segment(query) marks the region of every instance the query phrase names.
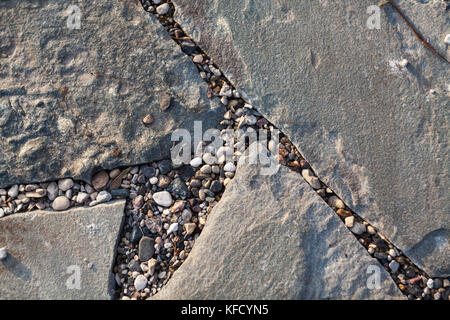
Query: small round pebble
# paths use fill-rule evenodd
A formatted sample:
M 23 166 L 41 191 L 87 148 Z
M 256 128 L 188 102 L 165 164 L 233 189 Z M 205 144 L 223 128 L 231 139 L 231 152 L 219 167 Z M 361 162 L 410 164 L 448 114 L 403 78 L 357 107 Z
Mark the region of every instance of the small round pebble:
M 66 210 L 70 205 L 70 200 L 64 196 L 60 196 L 56 198 L 55 199 L 52 204 L 52 208 L 57 211 L 59 211 Z
M 107 171 L 102 170 L 94 175 L 92 179 L 92 183 L 93 187 L 97 190 L 101 190 L 103 188 L 107 185 L 109 180 L 109 175 L 105 172 Z
M 227 162 L 229 163 L 226 163 L 223 169 L 225 170 L 223 171 L 230 172 L 235 172 L 236 168 L 234 164 L 231 162 Z
M 15 185 L 11 187 L 8 191 L 8 196 L 12 198 L 18 197 L 17 196 L 19 192 L 19 186 L 17 185 Z
M 140 274 L 140 275 L 137 276 L 134 282 L 134 286 L 138 292 L 144 289 L 147 285 L 147 280 L 145 276 Z
M 65 178 L 67 179 L 62 179 L 58 181 L 58 188 L 64 192 L 68 190 L 74 186 L 74 181 L 70 178 Z
M 165 3 L 161 5 L 160 5 L 156 8 L 156 12 L 160 15 L 164 15 L 167 14 L 170 8 L 169 4 Z
M 200 166 L 202 163 L 202 158 L 198 157 L 195 158 L 190 161 L 190 165 L 193 167 L 195 167 L 195 168 Z

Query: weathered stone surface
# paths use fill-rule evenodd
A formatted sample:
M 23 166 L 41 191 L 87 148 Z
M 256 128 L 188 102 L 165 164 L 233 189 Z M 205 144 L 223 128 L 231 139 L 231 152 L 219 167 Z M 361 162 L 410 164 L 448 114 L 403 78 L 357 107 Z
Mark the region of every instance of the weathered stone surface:
M 389 5 L 381 10 L 381 30 L 370 30 L 366 24 L 369 16 L 367 9 L 377 1 L 293 1 L 281 0 L 243 1 L 239 0 L 223 1 L 215 0 L 203 1 L 175 0 L 177 20 L 222 69 L 232 81 L 264 115 L 286 133 L 307 159 L 318 174 L 353 209 L 381 230 L 392 241 L 431 275 L 450 275 L 450 215 L 448 211 L 450 185 L 448 175 L 448 115 L 450 67 L 426 49 Z M 399 5 L 422 33 L 441 52 L 449 58 L 449 51 L 444 42 L 445 35 L 448 31 L 448 14 L 443 1 L 435 1 L 425 4 L 415 1 L 402 1 Z M 410 62 L 405 68 L 399 67 L 399 62 L 405 58 Z
M 22 182 L 45 181 L 67 176 L 88 180 L 98 167 L 108 168 L 151 161 L 170 155 L 170 134 L 177 128 L 193 129 L 193 120 L 203 121 L 204 127 L 213 127 L 221 115 L 215 113 L 220 102 L 206 98 L 207 87 L 189 58 L 185 56 L 156 19 L 131 0 L 97 1 L 27 1 L 7 0 L 0 3 L 0 187 Z M 69 29 L 66 23 L 76 21 L 68 18 L 76 12 L 68 10 L 69 5 L 76 5 L 81 11 L 80 29 Z M 170 110 L 160 110 L 160 95 L 171 95 Z M 148 113 L 153 116 L 155 122 L 147 126 L 141 121 Z
M 298 174 L 282 166 L 275 175 L 261 175 L 260 166 L 245 164 L 240 161 L 235 178 L 227 187 L 222 199 L 214 208 L 209 216 L 205 227 L 187 259 L 164 288 L 154 297 L 158 299 L 395 299 L 403 297 L 391 278 L 378 263 L 365 250 L 332 211 Z M 373 271 L 365 273 L 371 265 L 381 271 L 381 289 L 369 290 L 366 285 L 367 280 Z
M 112 203 L 99 205 L 94 208 L 77 208 L 62 212 L 38 211 L 11 215 L 0 220 L 0 247 L 6 247 L 8 252 L 8 259 L 0 261 L 0 299 L 111 299 L 113 292 L 113 276 L 111 270 L 115 252 L 115 248 L 124 213 L 125 200 L 121 200 Z M 66 284 L 76 284 L 71 281 L 76 275 L 78 267 L 80 274 L 80 289 L 69 289 Z

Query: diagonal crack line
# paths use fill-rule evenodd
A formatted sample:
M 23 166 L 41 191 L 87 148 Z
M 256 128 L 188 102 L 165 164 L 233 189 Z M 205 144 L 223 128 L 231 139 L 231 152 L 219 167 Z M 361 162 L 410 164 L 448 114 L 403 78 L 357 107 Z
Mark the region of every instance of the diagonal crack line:
M 358 240 L 361 245 L 365 248 L 372 257 L 376 258 L 390 275 L 402 293 L 410 299 L 440 299 L 440 292 L 433 289 L 433 280 L 422 270 L 415 265 L 405 254 L 371 225 L 346 205 L 334 191 L 318 177 L 308 163 L 292 143 L 287 136 L 280 131 L 280 137 L 279 162 L 290 169 L 301 174 L 305 180 L 335 212 L 346 226 Z M 234 91 L 238 92 L 220 67 L 214 64 L 208 56 L 200 47 L 182 28 L 174 19 L 175 7 L 171 1 L 152 3 L 150 1 L 140 0 L 144 10 L 154 15 L 166 29 L 173 40 L 180 46 L 182 51 L 191 58 L 199 71 L 201 76 L 208 84 L 211 89 L 209 96 L 221 96 L 221 102 L 226 106 L 228 111 L 234 112 L 238 103 L 248 103 L 240 95 L 234 99 L 220 94 L 223 86 L 228 86 Z M 270 126 L 276 128 L 271 122 L 261 116 L 266 128 Z M 360 228 L 355 227 L 359 225 L 364 227 L 366 231 L 362 232 Z M 196 47 L 194 51 L 191 46 L 186 46 L 186 42 Z M 247 126 L 258 128 L 255 124 Z M 229 122 L 221 122 L 221 124 L 229 124 Z M 160 9 L 163 4 L 165 10 Z M 434 278 L 440 280 L 445 278 Z M 296 155 L 293 159 L 292 154 Z M 195 58 L 201 56 L 202 58 Z

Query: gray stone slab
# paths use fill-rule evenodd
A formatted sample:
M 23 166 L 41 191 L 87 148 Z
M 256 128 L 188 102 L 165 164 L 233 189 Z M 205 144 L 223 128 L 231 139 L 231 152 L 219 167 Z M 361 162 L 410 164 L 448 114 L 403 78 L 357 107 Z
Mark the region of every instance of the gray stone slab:
M 448 163 L 449 83 L 450 67 L 426 49 L 388 4 L 381 12 L 381 30 L 368 30 L 366 22 L 371 15 L 366 10 L 378 1 L 293 1 L 281 0 L 243 1 L 239 0 L 221 1 L 217 0 L 201 1 L 176 0 L 176 19 L 222 69 L 232 81 L 265 116 L 287 134 L 319 175 L 348 205 L 380 230 L 415 262 L 432 276 L 450 276 L 450 228 Z M 399 5 L 430 42 L 443 54 L 450 58 L 450 52 L 444 42 L 448 30 L 448 12 L 443 1 L 434 1 L 424 4 L 417 1 L 402 1 Z M 399 67 L 399 62 L 404 58 L 410 61 L 406 68 Z
M 170 38 L 157 20 L 134 1 L 27 1 L 7 0 L 0 3 L 0 187 L 21 183 L 39 182 L 64 177 L 74 177 L 89 181 L 93 170 L 147 162 L 170 156 L 170 133 L 179 127 L 193 131 L 193 120 L 203 121 L 204 127 L 213 127 L 219 121 L 218 100 L 208 100 L 206 93 L 208 88 L 189 59 Z M 77 21 L 73 19 L 76 12 L 68 10 L 70 6 L 78 6 L 80 15 L 80 29 L 70 29 L 66 25 Z M 172 99 L 168 110 L 161 110 L 160 102 L 165 94 Z M 154 117 L 154 123 L 147 126 L 141 121 L 148 113 Z
M 77 208 L 62 212 L 44 211 L 36 211 L 16 214 L 0 219 L 0 247 L 7 247 L 8 255 L 5 260 L 0 261 L 0 299 L 38 299 L 42 300 L 51 299 L 81 299 L 85 300 L 98 299 L 112 299 L 114 279 L 111 270 L 115 253 L 115 248 L 124 214 L 125 200 L 118 201 L 89 208 Z M 76 278 L 79 274 L 80 282 Z
M 376 260 L 371 257 L 335 214 L 298 174 L 282 166 L 274 175 L 262 175 L 261 165 L 246 163 L 241 157 L 234 180 L 227 187 L 220 202 L 215 206 L 209 216 L 205 227 L 188 257 L 162 290 L 156 295 L 154 299 L 399 299 L 403 297 L 388 274 Z M 380 288 L 371 290 L 367 287 L 368 278 L 373 275 L 373 269 L 379 271 Z

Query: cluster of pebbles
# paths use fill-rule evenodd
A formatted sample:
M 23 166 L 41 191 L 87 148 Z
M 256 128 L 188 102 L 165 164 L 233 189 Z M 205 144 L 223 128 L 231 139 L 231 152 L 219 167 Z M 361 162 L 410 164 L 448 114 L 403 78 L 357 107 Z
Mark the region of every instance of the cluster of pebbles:
M 90 184 L 68 178 L 46 183 L 16 185 L 0 190 L 0 218 L 6 215 L 40 209 L 64 210 L 76 206 L 92 206 L 118 198 L 127 198 L 125 223 L 117 250 L 116 260 L 113 269 L 117 286 L 117 297 L 121 299 L 146 299 L 157 293 L 188 256 L 212 209 L 221 198 L 226 186 L 234 176 L 237 161 L 249 144 L 238 140 L 233 147 L 223 146 L 217 149 L 204 141 L 198 145 L 194 157 L 189 164 L 176 165 L 168 159 L 138 166 L 100 171 L 94 174 Z M 410 299 L 450 299 L 450 278 L 431 278 L 418 268 L 398 249 L 372 226 L 348 208 L 342 200 L 318 178 L 311 167 L 285 135 L 280 133 L 279 145 L 269 139 L 267 145 L 272 152 L 278 146 L 278 162 L 298 172 L 326 203 L 332 208 L 371 256 L 377 259 L 391 275 L 401 291 Z M 219 97 L 226 109 L 219 129 L 224 136 L 232 129 L 238 137 L 250 131 L 266 130 L 269 138 L 275 127 L 250 104 L 245 101 L 218 68 L 173 19 L 174 5 L 158 0 L 141 2 L 145 10 L 155 15 L 182 49 L 193 61 L 210 88 L 208 98 Z
M 75 181 L 70 178 L 66 178 L 50 182 L 34 184 L 21 184 L 14 185 L 7 189 L 0 189 L 0 217 L 20 212 L 26 212 L 35 209 L 42 210 L 48 208 L 58 211 L 65 210 L 70 207 L 79 206 L 93 206 L 97 204 L 109 201 L 115 196 L 122 195 L 115 190 L 107 191 L 111 184 L 111 181 L 119 175 L 121 169 L 115 169 L 108 173 L 103 170 L 97 173 L 93 176 L 91 185 L 82 181 Z
M 280 163 L 299 173 L 336 213 L 347 227 L 367 250 L 369 254 L 378 260 L 390 274 L 401 291 L 410 299 L 440 300 L 438 299 L 450 300 L 450 278 L 431 278 L 424 272 L 414 265 L 411 260 L 407 257 L 371 225 L 355 213 L 325 184 L 318 178 L 308 163 L 285 135 L 281 134 L 278 159 Z M 174 7 L 172 3 L 164 1 L 147 1 L 141 0 L 144 10 L 155 15 L 166 29 L 171 37 L 179 44 L 184 53 L 188 55 L 197 67 L 201 76 L 208 84 L 210 88 L 209 97 L 218 96 L 227 109 L 223 121 L 219 124 L 223 127 L 245 130 L 265 128 L 271 131 L 274 127 L 270 122 L 260 115 L 256 109 L 242 99 L 239 93 L 224 76 L 220 70 L 183 30 L 173 19 Z

